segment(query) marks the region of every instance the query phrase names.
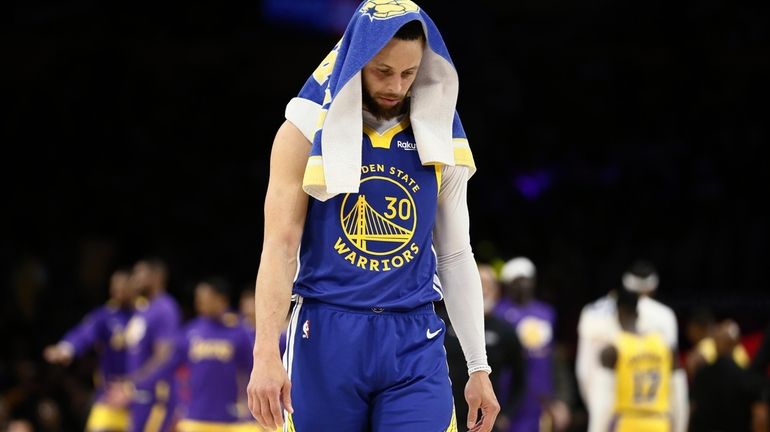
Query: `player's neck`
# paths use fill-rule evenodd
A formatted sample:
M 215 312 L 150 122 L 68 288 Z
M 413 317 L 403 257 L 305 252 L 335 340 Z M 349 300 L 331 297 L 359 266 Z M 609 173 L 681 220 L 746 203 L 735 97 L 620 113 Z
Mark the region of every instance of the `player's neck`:
M 626 332 L 634 334 L 638 334 L 636 322 L 638 317 L 619 317 L 620 325 L 621 329 Z
M 402 121 L 406 114 L 406 112 L 391 118 L 377 117 L 373 114 L 367 110 L 363 110 L 363 120 L 364 124 L 380 134 L 384 133 L 384 132 L 393 127 Z
M 160 286 L 158 287 L 153 287 L 148 290 L 147 295 L 148 300 L 153 300 L 158 297 L 164 293 L 165 293 L 165 288 Z

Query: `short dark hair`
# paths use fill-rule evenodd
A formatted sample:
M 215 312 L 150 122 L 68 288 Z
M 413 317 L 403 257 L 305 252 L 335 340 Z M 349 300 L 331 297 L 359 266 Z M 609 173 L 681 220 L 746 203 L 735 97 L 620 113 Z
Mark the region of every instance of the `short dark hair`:
M 425 39 L 422 23 L 416 19 L 405 24 L 395 33 L 394 37 L 395 39 L 411 41 L 416 40 Z
M 147 256 L 139 261 L 145 263 L 154 271 L 161 272 L 167 277 L 169 272 L 167 263 L 161 258 L 157 256 Z
M 644 260 L 638 260 L 633 263 L 628 270 L 628 272 L 638 277 L 642 278 L 646 278 L 652 275 L 657 273 L 655 266 L 651 262 Z
M 126 274 L 130 275 L 131 274 L 133 270 L 131 266 L 127 265 L 119 265 L 115 267 L 114 267 L 111 274 Z
M 712 325 L 716 322 L 715 318 L 711 310 L 705 307 L 701 306 L 693 310 L 690 315 L 689 323 L 704 327 L 708 327 Z
M 224 278 L 216 276 L 203 279 L 201 282 L 211 287 L 214 292 L 228 299 L 229 300 L 231 293 L 230 285 Z

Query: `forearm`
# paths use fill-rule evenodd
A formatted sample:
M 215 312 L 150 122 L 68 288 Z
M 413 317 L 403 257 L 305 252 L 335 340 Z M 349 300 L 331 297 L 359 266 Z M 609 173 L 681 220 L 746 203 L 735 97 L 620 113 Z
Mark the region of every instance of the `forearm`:
M 445 257 L 440 257 L 438 270 L 444 291 L 446 308 L 451 322 L 460 342 L 467 364 L 469 373 L 481 370 L 488 370 L 484 333 L 483 302 L 478 271 L 470 247 L 456 255 Z
M 75 327 L 69 330 L 61 339 L 57 346 L 66 351 L 73 356 L 79 356 L 95 345 L 97 334 L 96 326 L 98 325 L 99 315 L 95 313 L 91 313 L 80 323 Z
M 613 371 L 599 367 L 592 376 L 593 397 L 591 402 L 592 406 L 590 414 L 591 418 L 590 423 L 589 432 L 604 432 L 608 430 L 610 425 L 613 411 L 613 403 L 615 396 L 615 379 Z
M 162 375 L 161 373 L 171 358 L 173 351 L 173 347 L 171 342 L 160 342 L 155 345 L 152 356 L 134 373 L 131 379 L 137 387 L 148 388 Z
M 290 305 L 293 280 L 297 267 L 297 249 L 284 244 L 270 247 L 266 245 L 258 274 L 255 292 L 256 338 L 254 345 L 254 354 L 280 355 L 279 340 Z
M 471 251 L 469 229 L 469 218 L 466 195 L 467 191 L 467 168 L 446 167 L 444 171 L 433 237 L 437 258 L 437 271 L 442 285 L 447 312 L 458 337 L 468 365 L 469 373 L 482 370 L 489 371 L 486 356 L 483 301 L 480 276 Z
M 279 355 L 279 339 L 290 304 L 292 285 L 297 268 L 297 256 L 307 213 L 308 197 L 302 189 L 302 181 L 310 143 L 294 125 L 287 121 L 282 125 L 275 139 L 271 156 L 270 179 L 265 199 L 264 214 L 264 239 L 260 264 L 255 290 L 255 311 L 256 339 L 254 345 L 254 355 Z
M 591 360 L 595 362 L 599 355 L 596 349 L 592 347 L 592 341 L 589 341 L 587 338 L 579 336 L 577 346 L 575 366 L 576 377 L 578 388 L 583 399 L 587 404 L 590 397 L 590 382 Z
M 677 368 L 672 372 L 671 387 L 671 400 L 673 423 L 673 432 L 684 432 L 688 429 L 689 411 L 689 401 L 686 372 L 681 368 Z
M 141 369 L 136 378 L 135 385 L 141 388 L 150 388 L 152 384 L 165 377 L 171 376 L 183 361 L 186 353 L 186 349 L 175 349 L 173 354 L 167 355 L 162 353 L 152 357 L 145 367 Z

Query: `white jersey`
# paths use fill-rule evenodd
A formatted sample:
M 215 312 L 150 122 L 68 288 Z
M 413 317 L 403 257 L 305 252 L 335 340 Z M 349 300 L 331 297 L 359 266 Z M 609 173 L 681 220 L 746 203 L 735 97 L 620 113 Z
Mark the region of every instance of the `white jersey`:
M 621 331 L 617 316 L 616 301 L 614 296 L 608 295 L 583 307 L 578 325 L 578 344 L 576 364 L 576 375 L 579 385 L 579 389 L 589 411 L 589 432 L 602 430 L 608 419 L 597 418 L 595 406 L 602 397 L 595 392 L 605 392 L 609 390 L 595 385 L 597 374 L 601 371 L 600 354 L 602 349 L 613 342 Z M 674 351 L 678 345 L 678 328 L 677 321 L 672 309 L 656 300 L 648 297 L 640 297 L 638 305 L 638 316 L 637 327 L 640 334 L 653 333 L 660 334 Z

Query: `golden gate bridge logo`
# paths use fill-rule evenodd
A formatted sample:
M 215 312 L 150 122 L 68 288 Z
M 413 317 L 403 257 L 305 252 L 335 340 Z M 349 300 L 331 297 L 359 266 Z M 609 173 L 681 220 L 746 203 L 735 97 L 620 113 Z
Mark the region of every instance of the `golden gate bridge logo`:
M 416 225 L 416 213 L 413 199 L 406 189 L 401 185 L 390 179 L 384 177 L 374 176 L 362 180 L 360 194 L 347 194 L 343 200 L 341 208 L 341 225 L 348 240 L 360 250 L 373 255 L 386 255 L 394 253 L 403 247 L 412 239 Z M 364 184 L 371 180 L 382 180 L 395 187 L 385 187 L 390 193 L 373 193 L 368 196 L 377 196 L 374 207 L 368 200 L 367 195 L 364 191 Z M 378 182 L 378 189 L 382 184 Z

